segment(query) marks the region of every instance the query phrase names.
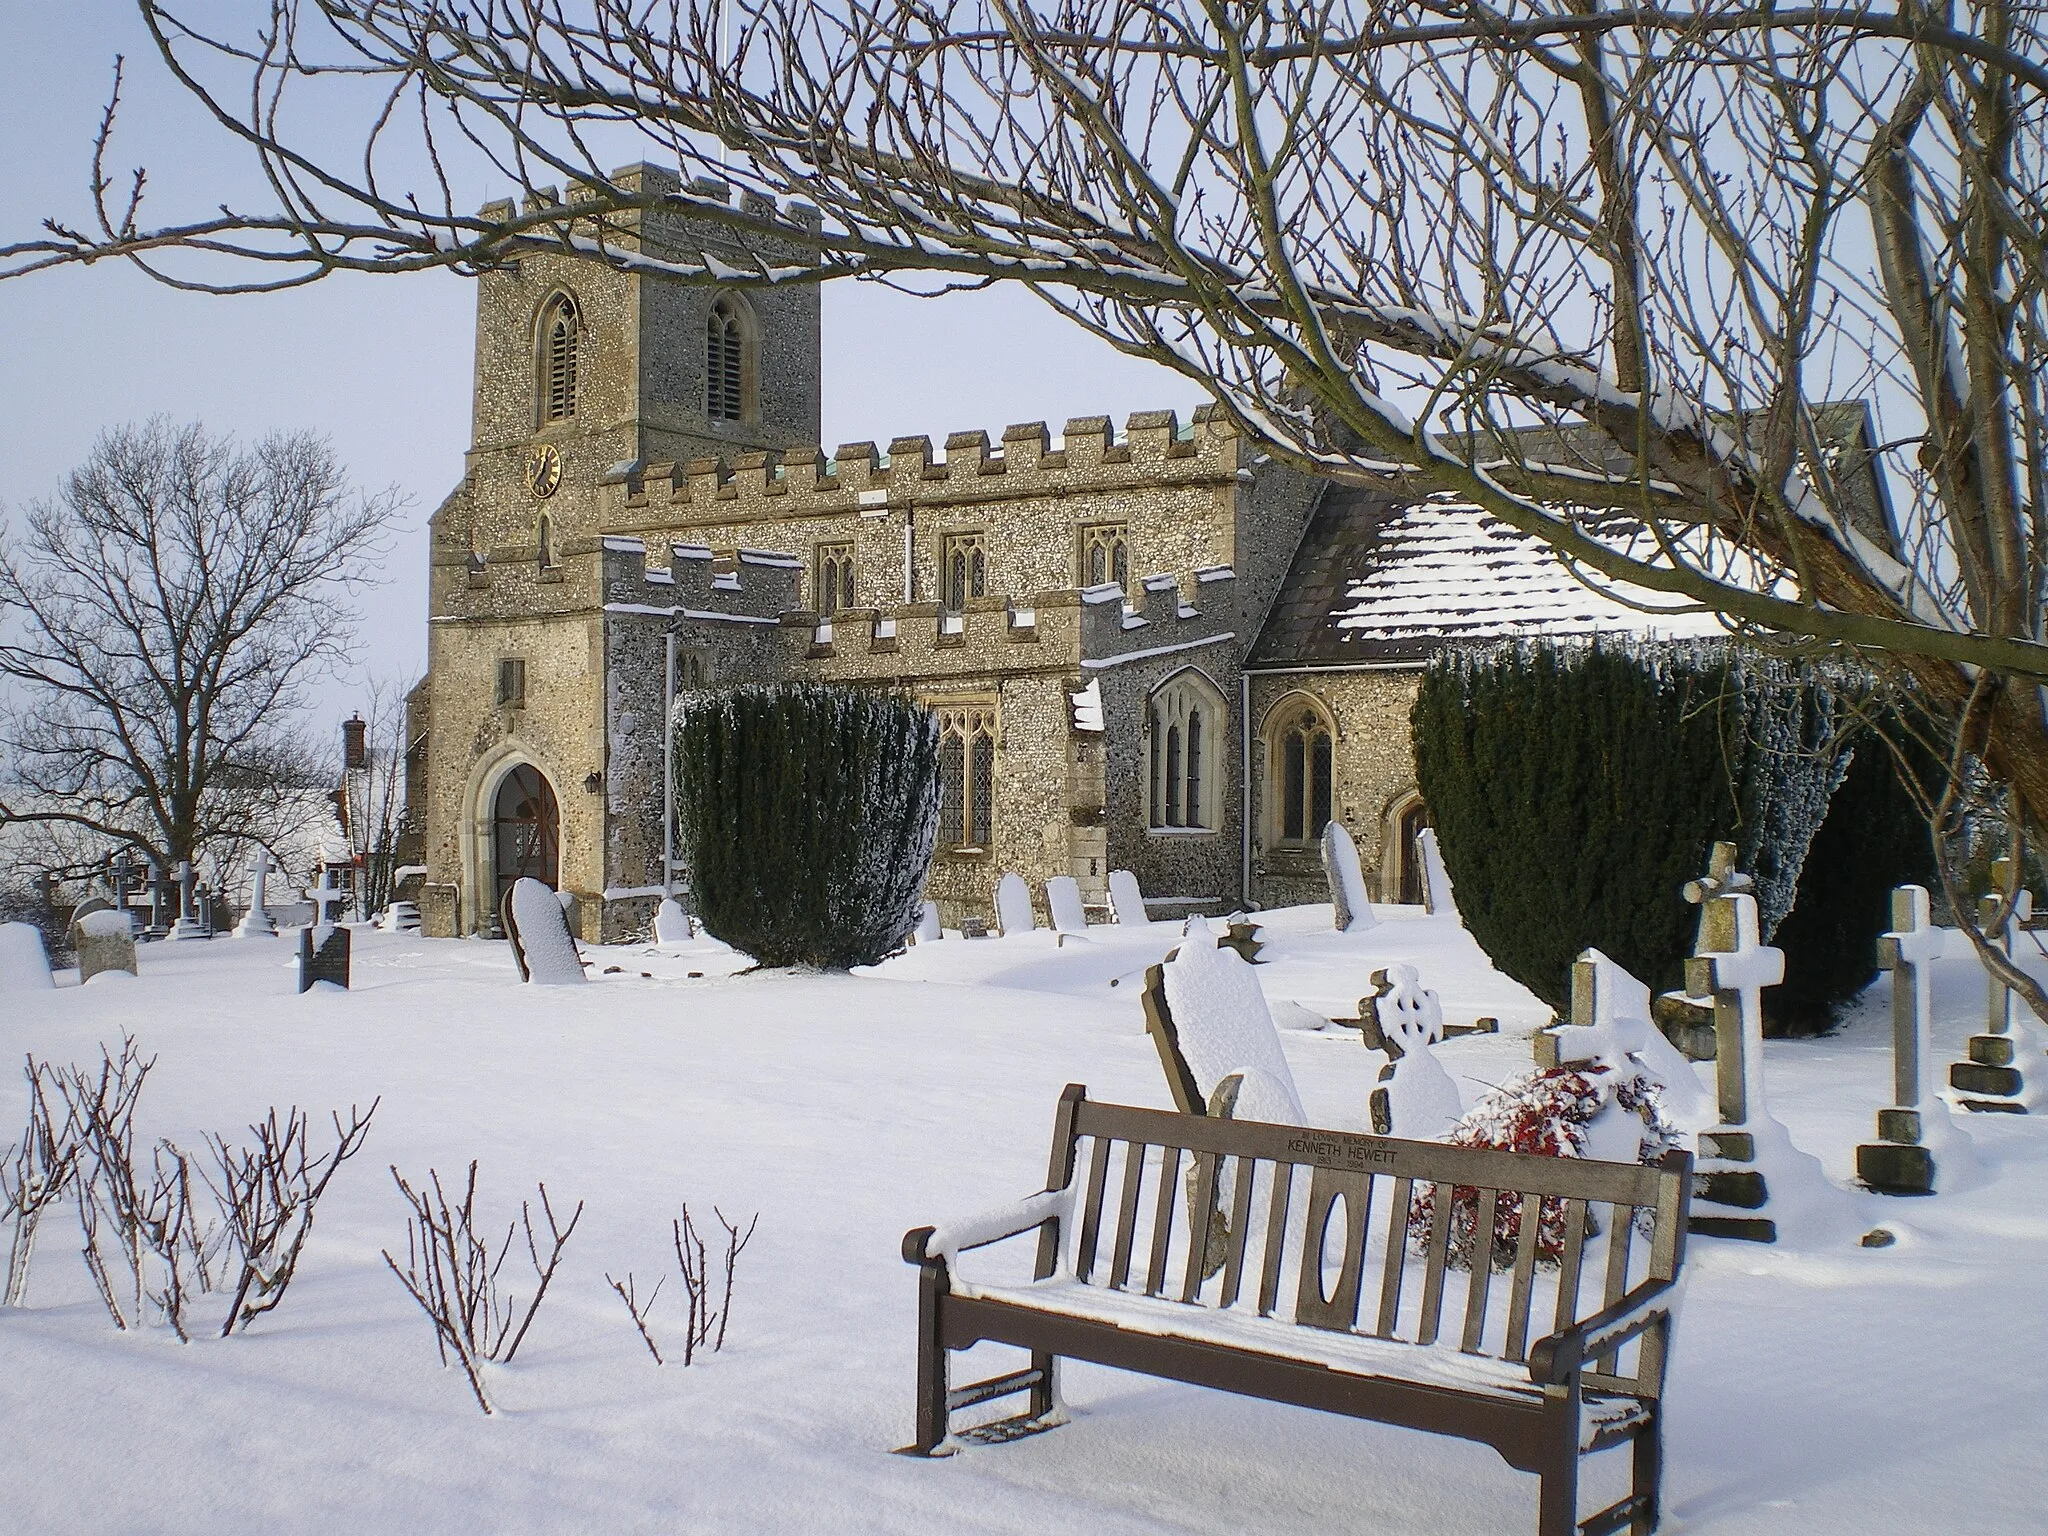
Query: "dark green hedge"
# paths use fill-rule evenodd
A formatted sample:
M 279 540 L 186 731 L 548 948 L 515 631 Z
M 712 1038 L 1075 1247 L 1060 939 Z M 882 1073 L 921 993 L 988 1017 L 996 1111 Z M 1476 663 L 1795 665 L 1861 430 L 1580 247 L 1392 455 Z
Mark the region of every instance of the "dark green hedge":
M 939 808 L 937 725 L 930 712 L 903 696 L 827 685 L 794 683 L 736 688 L 692 703 L 674 725 L 676 794 L 681 841 L 690 864 L 695 910 L 709 932 L 767 966 L 806 964 L 836 969 L 875 962 L 893 950 L 914 925 L 932 854 Z

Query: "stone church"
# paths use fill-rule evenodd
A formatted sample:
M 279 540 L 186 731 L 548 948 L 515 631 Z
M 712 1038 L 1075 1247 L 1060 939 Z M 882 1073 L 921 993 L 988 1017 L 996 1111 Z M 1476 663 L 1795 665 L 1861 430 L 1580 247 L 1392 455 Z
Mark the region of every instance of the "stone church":
M 1539 629 L 1554 635 L 1645 627 L 1642 612 L 1581 588 L 1546 550 L 1470 506 L 1334 487 L 1267 462 L 1209 411 L 1073 418 L 1056 434 L 1042 424 L 820 449 L 820 302 L 816 285 L 682 286 L 640 257 L 710 257 L 740 273 L 801 264 L 799 249 L 650 213 L 605 264 L 540 253 L 478 278 L 473 437 L 462 482 L 432 517 L 428 674 L 409 698 L 410 802 L 427 872 L 418 896 L 429 934 L 490 933 L 503 892 L 523 874 L 573 893 L 584 938 L 611 941 L 646 932 L 667 879 L 687 901 L 687 871 L 665 841 L 663 712 L 674 697 L 733 682 L 802 678 L 906 690 L 935 711 L 942 731 L 943 815 L 929 889 L 949 925 L 990 911 L 998 875 L 1071 876 L 1099 904 L 1111 868 L 1132 869 L 1160 915 L 1324 899 L 1317 840 L 1332 818 L 1349 828 L 1381 900 L 1418 900 L 1415 834 L 1423 824 L 1407 721 L 1422 667 L 1436 647 Z M 816 215 L 748 198 L 746 212 L 791 226 Z M 642 185 L 675 187 L 667 172 L 639 167 Z

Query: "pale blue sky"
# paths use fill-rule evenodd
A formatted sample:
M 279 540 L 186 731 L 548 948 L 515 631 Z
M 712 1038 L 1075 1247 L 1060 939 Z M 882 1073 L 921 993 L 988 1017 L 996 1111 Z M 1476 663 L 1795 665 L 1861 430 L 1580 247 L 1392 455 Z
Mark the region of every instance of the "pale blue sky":
M 7 339 L 0 388 L 0 508 L 50 495 L 103 427 L 160 413 L 243 434 L 306 427 L 326 432 L 361 485 L 397 485 L 413 499 L 386 565 L 386 584 L 364 598 L 364 669 L 409 677 L 425 664 L 425 518 L 459 476 L 469 425 L 473 285 L 457 277 L 335 278 L 287 295 L 223 298 L 177 293 L 124 266 L 54 272 L 0 284 L 0 326 Z M 985 428 L 995 435 L 1006 423 L 1171 407 L 1187 412 L 1201 398 L 1178 377 L 1114 353 L 1018 291 L 918 301 L 869 285 L 838 284 L 825 290 L 824 443 Z M 157 217 L 194 217 L 249 188 L 248 157 L 199 115 L 164 72 L 126 0 L 0 0 L 12 62 L 0 100 L 0 242 L 27 238 L 46 215 L 89 226 L 89 150 L 117 51 L 129 55 L 126 104 L 110 167 L 121 178 L 138 163 L 149 168 Z M 202 7 L 217 24 L 238 11 L 252 28 L 267 6 L 236 0 Z M 331 154 L 344 164 L 360 147 L 337 123 Z M 328 693 L 337 715 L 346 714 L 355 693 L 346 679 Z M 508 189 L 475 187 L 477 204 Z

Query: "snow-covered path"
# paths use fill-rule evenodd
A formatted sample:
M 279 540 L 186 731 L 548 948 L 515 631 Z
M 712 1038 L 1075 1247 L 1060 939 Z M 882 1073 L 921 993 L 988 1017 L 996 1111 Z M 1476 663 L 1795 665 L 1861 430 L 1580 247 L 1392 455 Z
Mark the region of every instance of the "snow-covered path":
M 909 1435 L 914 1274 L 897 1256 L 903 1230 L 1039 1188 L 1055 1095 L 1070 1080 L 1101 1098 L 1168 1103 L 1131 976 L 1172 941 L 1162 928 L 1054 948 L 1050 937 L 927 946 L 866 976 L 737 975 L 715 950 L 591 952 L 624 972 L 581 988 L 519 987 L 506 946 L 357 931 L 356 991 L 293 995 L 289 940 L 148 946 L 141 979 L 0 996 L 0 1056 L 86 1061 L 126 1029 L 159 1058 L 144 1100 L 143 1130 L 191 1145 L 293 1101 L 323 1114 L 383 1095 L 367 1150 L 335 1180 L 290 1298 L 244 1336 L 180 1346 L 162 1329 L 120 1336 L 91 1297 L 67 1209 L 46 1225 L 26 1309 L 0 1312 L 0 1409 L 11 1474 L 0 1487 L 0 1529 L 9 1532 L 298 1532 L 958 1531 L 1491 1533 L 1534 1529 L 1535 1483 L 1478 1447 L 1085 1367 L 1070 1369 L 1071 1428 L 929 1464 L 886 1454 Z M 1666 1530 L 1689 1532 L 2026 1532 L 2047 1524 L 2048 1120 L 2000 1116 L 1969 1121 L 1985 1170 L 1974 1187 L 1921 1202 L 1846 1195 L 1901 1239 L 1889 1249 L 1694 1243 L 1671 1381 Z M 379 1255 L 406 1231 L 386 1166 L 455 1173 L 474 1157 L 487 1208 L 507 1220 L 537 1179 L 588 1208 L 555 1289 L 516 1365 L 494 1371 L 500 1415 L 483 1418 Z M 1374 965 L 1412 957 L 1455 1018 L 1494 1013 L 1508 1032 L 1441 1048 L 1467 1097 L 1524 1067 L 1535 1006 L 1442 920 L 1394 919 L 1361 936 L 1329 935 L 1310 908 L 1274 919 L 1268 994 L 1348 1013 Z M 648 1358 L 604 1275 L 662 1274 L 670 1218 L 685 1198 L 698 1215 L 760 1213 L 726 1352 L 687 1370 Z M 1842 1183 L 1888 1084 L 1882 980 L 1841 1036 L 1768 1048 L 1773 1109 Z M 1380 1058 L 1341 1033 L 1282 1034 L 1313 1119 L 1357 1127 Z M 1982 1003 L 1981 973 L 1961 958 L 1939 963 L 1937 1059 L 1952 1060 Z M 0 1143 L 24 1118 L 20 1077 L 0 1077 Z M 1620 1486 L 1620 1454 L 1586 1499 Z

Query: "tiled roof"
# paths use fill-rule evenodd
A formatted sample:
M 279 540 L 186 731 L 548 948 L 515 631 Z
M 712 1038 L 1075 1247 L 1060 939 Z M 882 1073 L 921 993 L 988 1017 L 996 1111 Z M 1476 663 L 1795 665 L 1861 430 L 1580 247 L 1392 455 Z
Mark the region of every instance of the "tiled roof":
M 1645 613 L 1619 597 L 1666 610 L 1676 605 L 1670 595 L 1619 587 L 1615 597 L 1596 592 L 1577 580 L 1550 547 L 1475 506 L 1443 496 L 1412 502 L 1378 491 L 1330 485 L 1301 542 L 1288 577 L 1248 663 L 1253 666 L 1420 662 L 1446 644 L 1484 642 L 1522 635 L 1573 636 L 1614 633 L 1692 637 L 1724 632 L 1714 615 L 1696 612 Z M 1608 533 L 1625 535 L 1629 525 L 1617 522 Z

